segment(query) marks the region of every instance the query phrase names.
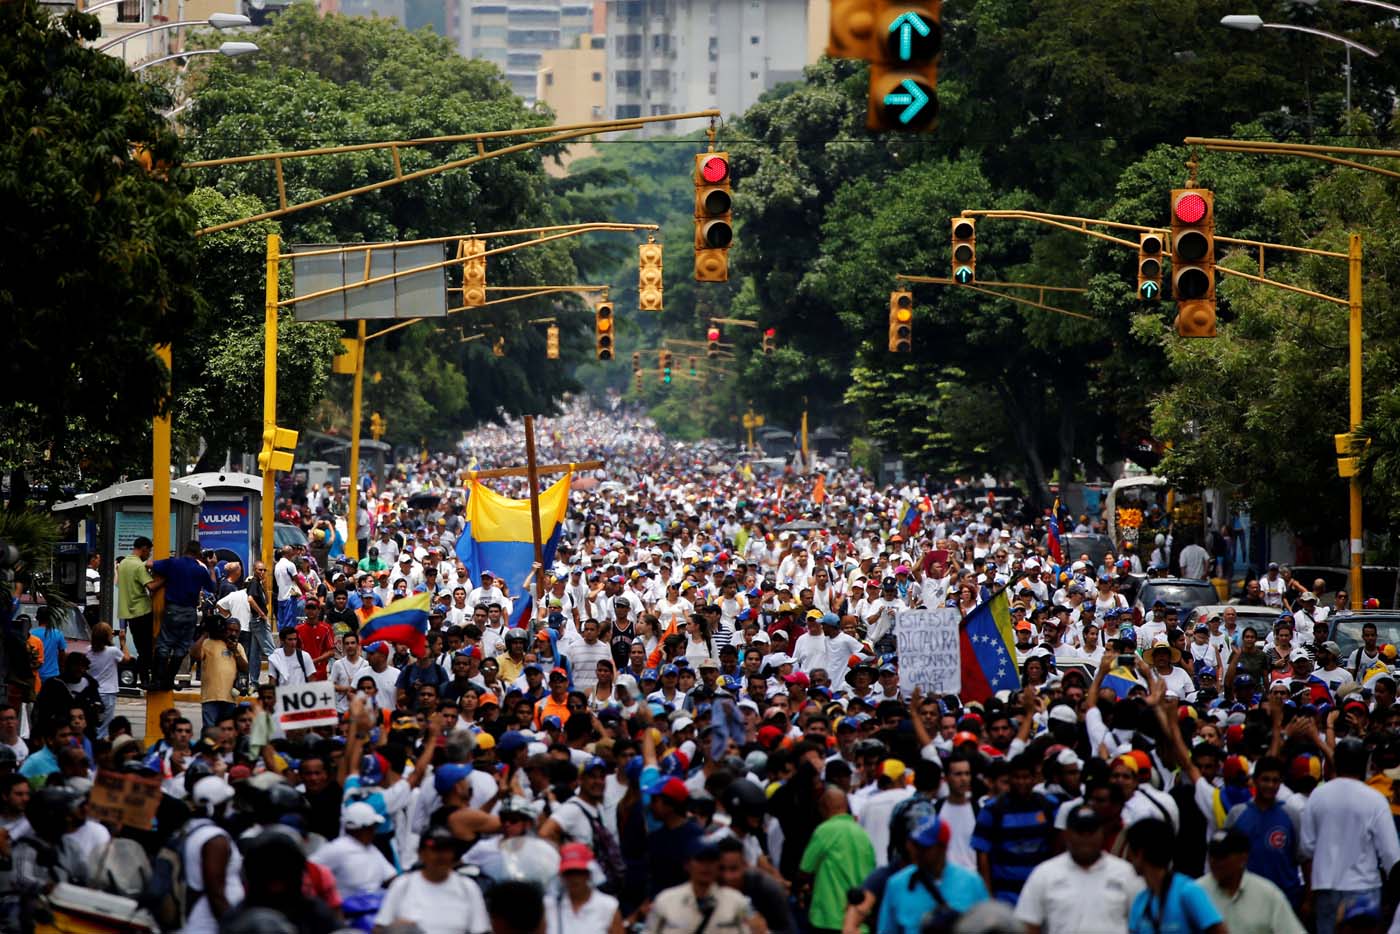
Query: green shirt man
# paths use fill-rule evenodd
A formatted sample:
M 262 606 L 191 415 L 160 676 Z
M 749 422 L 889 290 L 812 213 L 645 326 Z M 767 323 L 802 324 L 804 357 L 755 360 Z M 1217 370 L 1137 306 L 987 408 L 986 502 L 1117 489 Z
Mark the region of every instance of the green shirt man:
M 812 877 L 812 891 L 809 910 L 809 920 L 812 928 L 842 929 L 849 889 L 858 886 L 875 869 L 875 853 L 869 837 L 847 810 L 845 795 L 837 789 L 828 789 L 818 803 L 819 812 L 825 819 L 816 829 L 804 852 L 800 866 L 801 874 Z
M 117 567 L 117 618 L 124 621 L 152 614 L 152 604 L 150 592 L 147 586 L 154 579 L 147 566 L 151 551 L 152 543 L 144 537 L 138 537 L 133 545 L 133 553 L 124 558 Z

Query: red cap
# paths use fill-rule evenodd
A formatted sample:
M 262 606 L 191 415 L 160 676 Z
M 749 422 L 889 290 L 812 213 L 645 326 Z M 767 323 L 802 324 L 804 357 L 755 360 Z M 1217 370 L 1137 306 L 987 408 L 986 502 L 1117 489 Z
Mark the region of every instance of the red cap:
M 664 784 L 657 794 L 676 802 L 685 803 L 689 798 L 689 792 L 683 780 L 677 777 L 670 777 Z
M 562 873 L 572 871 L 589 871 L 593 857 L 592 851 L 586 844 L 578 843 L 570 843 L 563 846 L 560 850 L 560 860 L 558 871 Z
M 783 681 L 788 684 L 800 684 L 804 686 L 810 685 L 810 680 L 806 673 L 798 671 L 790 674 L 783 677 Z
M 976 734 L 969 731 L 961 731 L 954 734 L 952 740 L 952 744 L 955 748 L 965 743 L 980 744 L 980 739 Z
M 784 734 L 783 730 L 775 726 L 769 725 L 759 728 L 757 738 L 758 743 L 766 749 L 772 749 Z

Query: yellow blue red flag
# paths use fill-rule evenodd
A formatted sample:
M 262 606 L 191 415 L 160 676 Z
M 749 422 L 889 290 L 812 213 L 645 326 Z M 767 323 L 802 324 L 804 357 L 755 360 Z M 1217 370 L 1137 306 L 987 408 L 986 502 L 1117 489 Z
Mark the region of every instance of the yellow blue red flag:
M 531 597 L 523 585 L 534 561 L 533 537 L 530 501 L 513 499 L 499 494 L 480 483 L 474 475 L 469 475 L 465 530 L 457 541 L 456 552 L 472 580 L 479 582 L 483 571 L 505 581 L 514 600 L 510 623 L 517 625 L 530 617 Z M 543 545 L 543 564 L 547 568 L 552 564 L 566 515 L 572 472 L 568 473 L 539 494 L 540 533 Z
M 415 656 L 422 656 L 426 651 L 426 635 L 429 621 L 430 595 L 425 592 L 394 601 L 389 606 L 378 608 L 363 623 L 360 630 L 360 639 L 364 646 L 379 641 L 404 645 Z

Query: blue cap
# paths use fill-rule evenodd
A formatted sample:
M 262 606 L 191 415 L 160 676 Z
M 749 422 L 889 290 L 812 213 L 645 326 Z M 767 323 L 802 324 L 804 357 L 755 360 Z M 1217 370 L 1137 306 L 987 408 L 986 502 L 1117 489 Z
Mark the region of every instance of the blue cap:
M 537 662 L 530 662 L 522 667 L 522 673 L 533 670 L 540 673 L 543 673 L 543 667 Z
M 642 671 L 641 676 L 641 680 L 658 680 L 658 671 L 654 668 L 647 668 Z
M 884 664 L 879 669 L 879 673 L 882 674 L 888 673 L 893 674 L 897 673 L 896 667 L 892 664 Z
M 1165 600 L 1158 598 L 1153 601 L 1152 608 L 1161 607 L 1165 607 L 1166 605 Z
M 551 715 L 544 718 L 541 723 L 542 729 L 547 730 L 560 730 L 564 727 L 561 720 L 557 715 Z
M 439 795 L 444 795 L 460 782 L 471 774 L 474 767 L 468 763 L 448 763 L 438 768 L 434 775 L 434 786 Z
M 530 739 L 520 732 L 512 730 L 502 734 L 496 742 L 497 756 L 514 752 L 529 745 Z
M 1213 667 L 1209 666 L 1203 666 L 1197 670 L 1197 677 L 1216 677 L 1217 673 Z
M 1134 628 L 1130 626 L 1125 626 L 1120 628 L 1118 638 L 1121 640 L 1129 640 L 1136 641 L 1136 633 Z
M 640 755 L 634 755 L 628 760 L 624 769 L 624 773 L 630 783 L 636 783 L 639 779 L 645 764 L 643 757 Z
M 668 663 L 660 669 L 660 675 L 664 676 L 667 675 L 679 675 L 679 669 L 677 665 Z
M 746 608 L 737 615 L 736 620 L 742 622 L 747 621 L 753 618 L 755 614 L 752 608 Z
M 840 619 L 836 614 L 828 612 L 823 615 L 819 621 L 822 626 L 830 625 L 840 626 Z
M 591 771 L 598 770 L 607 771 L 609 767 L 607 762 L 599 756 L 591 756 L 583 765 L 580 770 L 580 774 L 585 774 Z
M 838 731 L 844 728 L 855 730 L 859 728 L 861 721 L 855 717 L 846 717 L 837 722 L 836 727 Z
M 922 819 L 910 834 L 908 839 L 916 845 L 925 848 L 941 844 L 946 845 L 948 841 L 947 834 L 939 817 L 935 814 Z

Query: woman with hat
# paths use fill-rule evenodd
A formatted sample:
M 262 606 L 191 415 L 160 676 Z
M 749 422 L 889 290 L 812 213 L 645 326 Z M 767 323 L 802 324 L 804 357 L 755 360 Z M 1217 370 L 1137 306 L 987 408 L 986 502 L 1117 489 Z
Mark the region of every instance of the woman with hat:
M 1153 639 L 1149 656 L 1153 672 L 1166 684 L 1166 691 L 1173 694 L 1179 699 L 1186 699 L 1194 693 L 1195 687 L 1190 675 L 1180 665 L 1182 658 L 1181 651 L 1172 645 L 1167 634 L 1162 634 Z

